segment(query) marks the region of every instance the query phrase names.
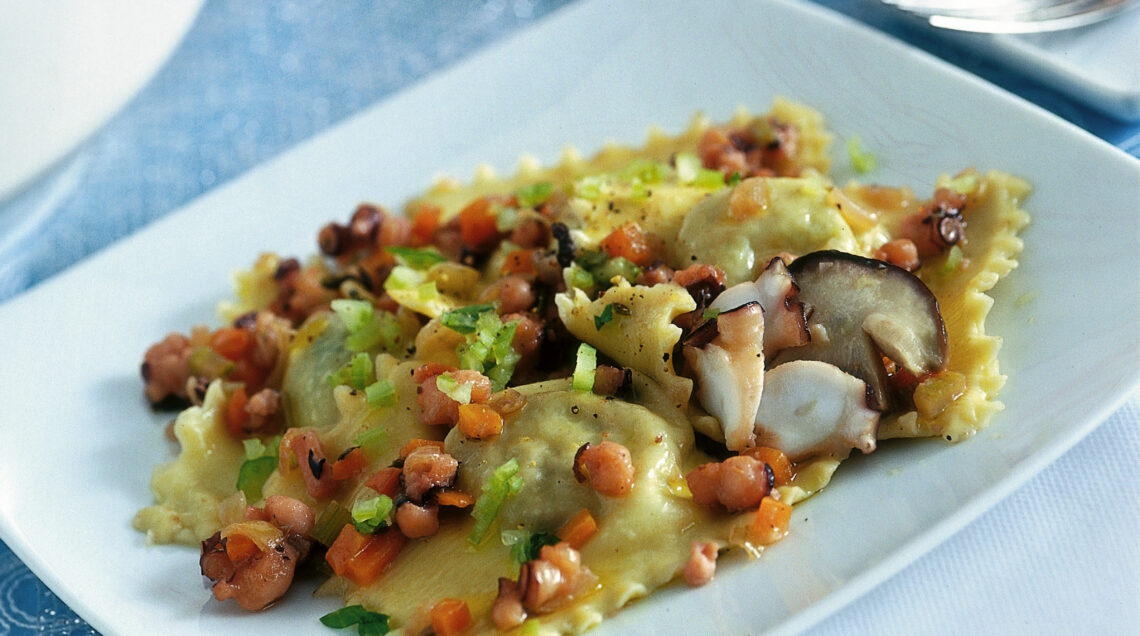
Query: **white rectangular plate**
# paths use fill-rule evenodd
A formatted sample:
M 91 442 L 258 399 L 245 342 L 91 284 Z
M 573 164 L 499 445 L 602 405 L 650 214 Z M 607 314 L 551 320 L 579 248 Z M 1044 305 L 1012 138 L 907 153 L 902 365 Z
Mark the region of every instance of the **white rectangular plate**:
M 336 603 L 306 599 L 302 589 L 268 612 L 252 615 L 209 600 L 192 549 L 147 546 L 130 524 L 136 509 L 152 502 L 148 484 L 152 466 L 175 452 L 161 431 L 168 417 L 151 413 L 143 400 L 137 366 L 146 347 L 169 331 L 214 321 L 213 304 L 229 294 L 227 274 L 265 250 L 304 255 L 314 251 L 316 229 L 367 199 L 394 205 L 427 186 L 434 174 L 468 175 L 480 161 L 508 172 L 523 151 L 554 162 L 566 142 L 592 153 L 607 139 L 639 144 L 649 123 L 680 132 L 697 109 L 724 120 L 738 104 L 760 112 L 780 93 L 820 108 L 841 138 L 857 133 L 881 162 L 875 179 L 927 191 L 938 174 L 970 166 L 1011 171 L 1035 183 L 1022 266 L 997 288 L 989 329 L 1007 339 L 1000 358 L 1010 379 L 1001 396 L 1008 406 L 978 438 L 954 447 L 935 441 L 894 444 L 844 465 L 830 489 L 797 509 L 791 535 L 756 562 L 725 566 L 711 585 L 695 590 L 673 588 L 620 614 L 598 633 L 744 632 L 805 627 L 867 590 L 955 531 L 1071 446 L 1119 405 L 1138 380 L 1134 353 L 1140 349 L 1137 235 L 1140 221 L 1140 163 L 1060 120 L 922 54 L 812 6 L 770 0 L 757 2 L 582 3 L 386 102 L 216 191 L 0 308 L 6 334 L 0 380 L 4 461 L 0 463 L 0 537 L 73 608 L 103 632 L 128 634 L 326 632 L 316 619 Z

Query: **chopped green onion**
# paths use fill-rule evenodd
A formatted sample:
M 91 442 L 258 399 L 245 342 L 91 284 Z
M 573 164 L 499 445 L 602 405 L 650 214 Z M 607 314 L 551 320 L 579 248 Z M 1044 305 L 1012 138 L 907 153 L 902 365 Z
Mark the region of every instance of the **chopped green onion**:
M 266 455 L 267 448 L 261 440 L 257 438 L 250 438 L 242 440 L 243 447 L 245 452 L 246 459 L 249 460 L 256 459 L 265 455 Z
M 727 183 L 728 186 L 735 186 L 742 181 L 742 175 L 738 172 L 733 172 L 731 176 L 728 178 Z M 721 177 L 723 180 L 723 175 Z
M 263 486 L 278 465 L 278 458 L 271 456 L 263 456 L 253 459 L 246 459 L 240 467 L 236 484 L 236 488 L 245 494 L 247 501 L 253 502 L 261 499 Z
M 461 334 L 475 333 L 477 321 L 482 314 L 493 310 L 493 306 L 489 304 L 482 304 L 480 305 L 470 305 L 446 312 L 440 316 L 441 324 Z
M 335 299 L 330 304 L 331 308 L 342 320 L 350 334 L 360 331 L 372 321 L 374 312 L 372 304 L 365 300 Z
M 373 363 L 372 358 L 368 353 L 362 352 L 354 355 L 349 364 L 349 385 L 356 389 L 363 390 L 373 380 Z
M 393 511 L 394 505 L 393 501 L 389 496 L 382 494 L 371 499 L 355 501 L 352 508 L 351 517 L 355 529 L 363 534 L 371 534 L 381 527 L 388 525 L 388 518 Z
M 360 432 L 353 440 L 353 444 L 358 447 L 364 452 L 366 456 L 371 457 L 388 439 L 387 431 L 384 426 L 378 424 Z
M 368 404 L 373 407 L 382 406 L 390 406 L 395 404 L 397 400 L 396 392 L 394 382 L 385 378 L 377 381 L 365 387 L 365 394 Z
M 582 391 L 587 392 L 592 390 L 595 379 L 597 360 L 596 349 L 585 343 L 581 343 L 577 351 L 575 367 L 572 378 L 572 389 L 576 391 Z
M 469 383 L 460 383 L 448 373 L 444 373 L 436 376 L 436 387 L 443 393 L 453 400 L 461 404 L 469 404 L 471 401 L 472 385 Z
M 601 314 L 594 317 L 594 322 L 596 330 L 600 330 L 604 325 L 612 321 L 614 316 L 614 308 L 612 303 L 606 305 Z
M 861 174 L 874 170 L 877 166 L 877 161 L 873 154 L 866 151 L 862 146 L 861 140 L 859 136 L 852 136 L 847 139 L 846 143 L 846 147 L 852 166 L 856 172 Z
M 436 264 L 448 260 L 434 247 L 417 248 L 402 246 L 388 246 L 384 249 L 389 253 L 395 256 L 400 264 L 418 270 L 425 270 Z
M 519 464 L 516 458 L 512 458 L 497 468 L 488 476 L 483 485 L 482 493 L 476 501 L 471 514 L 476 520 L 467 541 L 473 546 L 477 546 L 481 543 L 497 517 L 501 508 L 507 497 L 518 492 L 522 486 L 522 479 L 519 473 Z
M 515 194 L 520 206 L 527 207 L 533 207 L 544 203 L 552 193 L 554 189 L 554 184 L 550 182 L 539 182 L 524 186 L 516 190 Z
M 938 273 L 941 275 L 948 275 L 954 273 L 961 266 L 963 259 L 963 253 L 961 249 L 958 245 L 952 245 L 948 251 L 945 260 Z
M 381 636 L 389 632 L 389 616 L 381 613 L 373 612 L 364 609 L 362 605 L 350 605 L 323 616 L 319 619 L 325 626 L 335 629 L 340 629 L 356 625 L 360 636 Z
M 315 520 L 311 536 L 324 546 L 331 546 L 345 525 L 352 522 L 350 511 L 333 499 Z
M 706 308 L 702 314 L 702 320 L 709 320 L 715 318 L 719 316 L 720 310 L 713 308 Z

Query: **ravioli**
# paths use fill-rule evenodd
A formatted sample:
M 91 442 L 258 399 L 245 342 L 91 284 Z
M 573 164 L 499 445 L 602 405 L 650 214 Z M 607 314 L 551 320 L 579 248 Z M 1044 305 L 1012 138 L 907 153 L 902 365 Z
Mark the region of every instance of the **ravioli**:
M 1000 408 L 999 338 L 984 331 L 990 289 L 1015 267 L 1028 214 L 1020 207 L 1031 187 L 1017 176 L 971 170 L 940 177 L 933 194 L 919 196 L 907 188 L 830 180 L 830 133 L 816 110 L 781 98 L 763 116 L 740 112 L 723 127 L 700 117 L 675 138 L 654 130 L 641 150 L 612 146 L 588 160 L 571 151 L 553 168 L 525 158 L 517 174 L 503 179 L 482 168 L 470 185 L 445 180 L 409 202 L 402 217 L 365 203 L 343 224 L 330 222 L 317 237 L 322 256 L 305 262 L 266 253 L 236 279 L 236 299 L 219 308 L 229 326 L 170 335 L 147 352 L 143 374 L 151 400 L 189 400 L 174 426 L 180 456 L 156 469 L 152 484 L 157 503 L 140 511 L 133 523 L 151 542 L 202 545 L 202 573 L 214 581 L 214 594 L 255 610 L 273 604 L 269 584 L 287 587 L 298 564 L 279 561 L 286 552 L 333 572 L 319 592 L 343 597 L 354 620 L 379 621 L 405 633 L 442 630 L 578 633 L 676 579 L 698 586 L 710 580 L 717 558 L 756 557 L 790 531 L 790 506 L 821 491 L 854 448 L 875 449 L 836 441 L 842 427 L 871 424 L 862 439 L 936 437 L 953 443 L 971 437 Z M 782 441 L 807 429 L 807 408 L 775 434 L 754 418 L 756 403 L 737 404 L 736 382 L 751 382 L 759 401 L 788 398 L 759 390 L 763 376 L 741 377 L 740 367 L 690 364 L 710 342 L 730 350 L 742 332 L 765 340 L 755 368 L 779 368 L 779 349 L 828 342 L 829 332 L 813 308 L 796 300 L 796 259 L 835 250 L 930 293 L 937 304 L 936 326 L 948 353 L 933 371 L 914 371 L 875 348 L 889 379 L 892 405 L 866 403 L 868 378 L 839 361 L 814 361 L 855 391 L 828 412 L 860 414 L 791 462 Z M 566 566 L 568 553 L 577 561 L 536 602 L 533 572 Z M 724 448 L 726 426 L 746 427 L 744 439 L 778 441 Z

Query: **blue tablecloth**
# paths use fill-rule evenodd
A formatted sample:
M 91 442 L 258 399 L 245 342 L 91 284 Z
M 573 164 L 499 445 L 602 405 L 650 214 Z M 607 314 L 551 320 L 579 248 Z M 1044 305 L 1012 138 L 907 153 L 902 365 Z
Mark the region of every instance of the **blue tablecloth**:
M 0 205 L 0 217 L 47 205 L 52 208 L 40 230 L 0 259 L 0 303 L 29 288 L 213 188 L 236 177 L 355 112 L 559 8 L 569 0 L 497 0 L 418 3 L 384 0 L 350 5 L 328 2 L 284 3 L 243 3 L 207 2 L 189 34 L 159 73 L 113 120 L 57 166 Z M 883 10 L 875 1 L 823 0 L 819 2 L 927 50 L 1052 111 L 1135 156 L 1140 156 L 1140 122 L 1122 122 L 1100 114 L 1069 98 L 975 54 L 947 46 L 916 25 Z M 95 633 L 60 601 L 4 546 L 0 543 L 0 633 Z M 58 185 L 66 180 L 69 188 L 61 194 Z

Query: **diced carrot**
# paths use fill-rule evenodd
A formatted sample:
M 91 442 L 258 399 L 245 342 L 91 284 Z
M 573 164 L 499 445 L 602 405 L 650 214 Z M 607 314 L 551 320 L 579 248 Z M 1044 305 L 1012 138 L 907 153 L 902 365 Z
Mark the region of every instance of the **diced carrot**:
M 485 404 L 472 404 L 462 404 L 458 406 L 458 428 L 467 438 L 480 439 L 497 435 L 502 432 L 503 424 L 502 416 L 496 411 Z
M 345 480 L 353 477 L 361 471 L 366 466 L 366 459 L 363 452 L 358 448 L 354 448 L 338 459 L 332 465 L 332 475 L 335 480 Z
M 753 522 L 748 532 L 749 539 L 762 545 L 769 545 L 778 541 L 785 537 L 788 532 L 792 509 L 791 505 L 776 500 L 771 497 L 764 497 L 758 509 Z
M 535 250 L 531 249 L 515 250 L 506 255 L 504 262 L 500 269 L 500 274 L 527 275 L 535 275 L 537 270 L 535 265 L 534 256 Z
M 431 609 L 430 613 L 432 628 L 436 636 L 452 636 L 462 633 L 471 625 L 472 619 L 467 602 L 459 599 L 448 598 L 440 601 Z
M 496 204 L 507 204 L 503 198 L 487 196 L 476 199 L 461 210 L 458 217 L 462 242 L 467 247 L 477 252 L 486 252 L 492 247 L 499 235 L 496 223 L 497 219 L 495 208 Z
M 241 560 L 255 556 L 261 551 L 254 541 L 250 538 L 242 534 L 230 534 L 226 539 L 225 550 L 230 561 L 235 563 Z
M 436 496 L 436 502 L 440 505 L 461 508 L 465 508 L 471 506 L 475 502 L 475 498 L 471 495 L 462 491 L 452 490 L 440 490 Z
M 386 495 L 394 498 L 398 492 L 399 486 L 399 479 L 402 472 L 400 468 L 392 467 L 387 467 L 378 471 L 370 477 L 365 483 L 366 486 L 376 491 L 377 493 Z
M 232 436 L 240 438 L 245 436 L 241 427 L 248 421 L 249 415 L 245 409 L 248 402 L 248 398 L 244 384 L 232 392 L 227 403 L 224 417 L 227 430 Z
M 439 452 L 444 452 L 444 445 L 443 441 L 435 440 L 430 440 L 418 438 L 412 438 L 402 448 L 399 455 L 400 459 L 404 459 L 410 454 L 417 449 L 424 446 L 430 446 L 438 448 Z
M 778 449 L 760 446 L 746 449 L 741 454 L 750 456 L 767 464 L 773 471 L 776 486 L 785 486 L 795 477 L 794 466 L 786 455 Z
M 209 346 L 215 351 L 231 361 L 237 361 L 245 356 L 253 342 L 251 334 L 246 328 L 224 327 L 211 334 Z
M 326 553 L 326 560 L 336 574 L 344 577 L 361 586 L 369 585 L 377 579 L 394 560 L 404 545 L 406 537 L 397 530 L 389 529 L 373 535 L 362 535 L 350 524 L 346 524 Z
M 597 531 L 597 523 L 588 509 L 583 509 L 564 524 L 556 533 L 559 538 L 566 542 L 572 547 L 576 549 L 580 548 Z
M 430 204 L 420 204 L 412 216 L 412 223 L 410 232 L 413 245 L 422 246 L 430 243 L 435 232 L 439 227 L 442 214 L 441 208 Z
M 644 233 L 635 223 L 627 223 L 615 229 L 601 241 L 600 247 L 612 258 L 623 257 L 637 265 L 642 266 L 648 265 L 652 260 L 652 251 L 649 246 Z

